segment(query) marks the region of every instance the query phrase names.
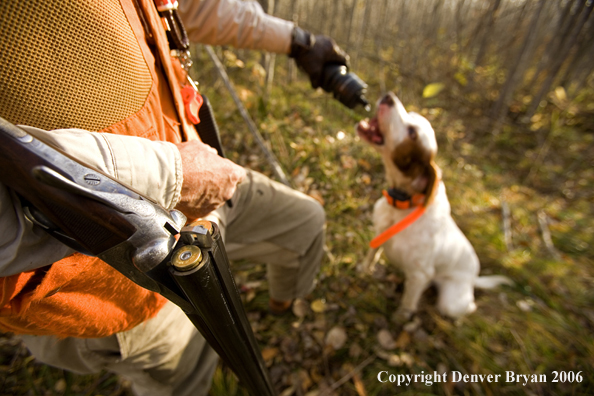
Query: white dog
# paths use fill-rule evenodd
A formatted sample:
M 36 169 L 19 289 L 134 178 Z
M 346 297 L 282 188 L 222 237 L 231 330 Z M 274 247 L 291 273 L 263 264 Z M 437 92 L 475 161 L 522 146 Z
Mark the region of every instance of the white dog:
M 381 155 L 385 169 L 386 178 L 390 189 L 374 204 L 373 221 L 376 234 L 375 247 L 367 257 L 367 269 L 371 265 L 381 239 L 387 239 L 383 244 L 384 252 L 388 260 L 402 269 L 406 277 L 403 296 L 397 315 L 400 320 L 408 319 L 417 309 L 421 294 L 434 282 L 439 292 L 437 307 L 440 313 L 455 318 L 473 312 L 476 308 L 474 301 L 474 288 L 492 288 L 504 283 L 512 283 L 508 278 L 501 276 L 479 277 L 480 266 L 478 258 L 472 246 L 453 220 L 444 184 L 440 179 L 441 173 L 434 161 L 437 151 L 435 134 L 428 120 L 416 113 L 407 113 L 401 102 L 393 93 L 389 93 L 378 102 L 377 116 L 368 121 L 362 121 L 356 126 L 359 136 L 374 147 Z M 380 235 L 396 224 L 402 229 L 403 222 L 412 223 L 393 236 Z

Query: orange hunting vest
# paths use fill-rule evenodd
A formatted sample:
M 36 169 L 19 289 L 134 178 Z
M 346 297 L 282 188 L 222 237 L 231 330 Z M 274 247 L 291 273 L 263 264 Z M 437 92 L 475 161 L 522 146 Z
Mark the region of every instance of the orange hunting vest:
M 80 0 L 76 2 L 0 2 L 0 92 L 0 115 L 12 122 L 46 129 L 77 128 L 177 142 L 198 138 L 195 129 L 186 119 L 179 87 L 185 77 L 176 59 L 172 60 L 163 26 L 152 0 Z M 141 288 L 99 259 L 77 253 L 46 267 L 0 279 L 0 330 L 23 334 L 89 338 L 106 336 L 130 329 L 155 315 L 166 302 L 162 296 Z

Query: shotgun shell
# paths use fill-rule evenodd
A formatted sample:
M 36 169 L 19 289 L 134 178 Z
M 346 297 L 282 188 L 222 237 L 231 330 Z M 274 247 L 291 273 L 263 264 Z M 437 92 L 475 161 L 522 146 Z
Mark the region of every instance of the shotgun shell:
M 186 245 L 174 253 L 172 260 L 172 264 L 176 270 L 182 272 L 189 271 L 195 268 L 201 264 L 202 260 L 202 254 L 201 250 L 197 246 L 191 245 Z

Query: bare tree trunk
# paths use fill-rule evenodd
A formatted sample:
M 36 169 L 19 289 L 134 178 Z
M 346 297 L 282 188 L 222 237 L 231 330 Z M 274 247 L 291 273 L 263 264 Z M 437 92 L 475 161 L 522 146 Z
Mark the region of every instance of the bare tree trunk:
M 546 0 L 540 0 L 529 27 L 522 45 L 515 59 L 515 62 L 510 66 L 506 82 L 502 89 L 498 100 L 492 110 L 492 115 L 495 119 L 496 125 L 496 130 L 507 110 L 508 104 L 514 93 L 518 80 L 520 80 L 525 70 L 527 63 L 525 60 L 531 55 L 533 48 L 535 35 L 542 9 L 545 5 Z
M 546 52 L 540 61 L 536 72 L 528 85 L 530 87 L 536 86 L 538 79 L 549 63 L 551 58 L 559 51 L 564 42 L 567 38 L 571 29 L 574 25 L 575 19 L 580 12 L 576 12 L 572 17 L 571 12 L 572 7 L 578 3 L 574 0 L 568 0 L 564 8 L 556 30 L 557 34 L 554 34 L 547 46 Z M 586 0 L 580 0 L 580 4 L 578 4 L 578 11 L 582 7 Z
M 337 0 L 327 0 L 328 2 L 328 13 L 329 27 L 328 34 L 329 36 L 334 38 L 335 32 L 336 23 L 337 15 L 337 10 L 339 7 L 338 3 L 337 5 Z
M 356 40 L 356 46 L 352 58 L 352 65 L 355 69 L 358 61 L 358 56 L 360 52 L 362 43 L 364 42 L 366 28 L 369 20 L 370 12 L 372 8 L 371 3 L 370 5 L 371 0 L 366 0 L 364 3 L 364 14 L 363 19 L 360 25 L 358 33 Z
M 527 112 L 527 117 L 532 117 L 545 95 L 550 89 L 561 68 L 569 53 L 574 46 L 577 40 L 577 38 L 583 27 L 591 14 L 594 4 L 589 1 L 579 14 L 580 16 L 577 26 L 573 30 L 571 35 L 555 59 L 551 67 L 547 78 L 541 87 L 538 93 L 534 98 Z
M 266 72 L 264 91 L 263 100 L 267 104 L 270 93 L 274 77 L 274 69 L 275 65 L 276 55 L 268 52 L 264 53 L 264 65 Z M 266 8 L 264 8 L 269 15 L 274 15 L 275 4 L 275 0 L 259 0 L 266 3 Z
M 288 83 L 292 85 L 292 82 L 296 80 L 297 76 L 297 68 L 295 63 L 293 59 L 287 57 L 288 67 Z M 299 17 L 299 6 L 300 0 L 293 0 L 291 10 L 291 19 L 295 25 L 298 25 Z
M 573 52 L 571 60 L 568 62 L 568 66 L 565 71 L 563 76 L 560 80 L 562 85 L 568 90 L 571 86 L 575 76 L 586 70 L 592 70 L 592 64 L 591 60 L 594 52 L 594 23 L 590 23 L 589 30 L 582 35 L 579 42 L 576 46 L 576 48 Z M 575 89 L 579 90 L 579 86 Z
M 377 72 L 379 83 L 381 93 L 386 92 L 385 71 L 385 62 L 381 53 L 383 49 L 384 41 L 384 34 L 385 32 L 383 28 L 379 28 L 379 35 L 378 32 L 377 26 L 385 27 L 388 13 L 388 9 L 390 0 L 383 0 L 380 7 L 379 12 L 379 18 L 373 33 L 374 37 L 375 52 L 378 56 L 379 60 L 377 63 L 378 67 Z
M 443 0 L 435 0 L 432 11 L 431 25 L 427 32 L 428 32 L 427 36 L 429 40 L 433 40 L 434 44 L 438 42 L 438 35 L 441 23 L 441 15 L 443 7 Z
M 518 16 L 516 20 L 516 25 L 513 29 L 513 31 L 517 32 L 521 31 L 526 15 L 525 15 L 528 8 L 528 5 L 532 3 L 532 0 L 525 0 L 524 4 L 522 5 Z M 519 40 L 518 34 L 514 34 L 507 40 L 498 47 L 502 50 L 502 52 L 509 48 L 513 48 L 516 41 Z M 513 51 L 508 51 L 507 58 L 504 62 L 504 64 L 510 64 L 510 58 L 514 55 Z M 536 11 L 540 14 L 541 9 Z M 542 9 L 542 6 L 538 7 Z
M 461 33 L 462 25 L 462 10 L 466 1 L 467 0 L 459 0 L 458 7 L 457 5 L 456 12 L 455 21 L 456 37 L 457 47 L 459 54 L 462 48 L 462 37 Z
M 399 19 L 398 17 L 399 23 L 397 30 L 398 34 L 401 39 L 404 39 L 408 37 L 408 12 L 407 1 L 405 0 L 401 0 L 401 5 L 399 15 Z
M 354 27 L 354 23 L 356 15 L 356 12 L 358 0 L 353 0 L 352 2 L 351 13 L 349 22 L 348 33 L 347 42 L 346 46 L 347 50 L 351 48 L 352 40 L 352 34 Z
M 318 26 L 317 33 L 327 35 L 329 35 L 328 30 L 328 7 L 327 9 L 328 0 L 323 1 L 325 2 L 319 1 L 315 4 L 318 6 L 318 10 L 317 14 L 318 14 L 320 18 L 320 22 Z
M 475 67 L 482 65 L 483 59 L 486 56 L 487 50 L 495 21 L 497 17 L 497 12 L 501 3 L 501 0 L 493 0 L 490 8 L 486 16 L 487 20 L 485 25 L 483 37 L 480 45 L 479 50 L 474 63 Z

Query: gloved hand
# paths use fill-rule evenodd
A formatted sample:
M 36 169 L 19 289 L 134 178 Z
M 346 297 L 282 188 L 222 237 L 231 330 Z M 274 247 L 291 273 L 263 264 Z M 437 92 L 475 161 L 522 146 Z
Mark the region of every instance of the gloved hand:
M 215 149 L 197 140 L 176 144 L 181 156 L 182 161 L 183 181 L 180 200 L 175 207 L 186 215 L 190 221 L 206 215 L 221 206 L 233 196 L 237 185 L 245 178 L 246 172 L 244 168 L 227 159 L 220 157 Z
M 322 86 L 323 80 L 323 69 L 326 64 L 335 64 L 347 66 L 349 57 L 342 49 L 340 49 L 333 39 L 327 36 L 321 35 L 316 36 L 296 26 L 293 30 L 291 46 L 289 56 L 295 59 L 297 66 L 308 74 L 310 78 L 311 84 L 314 89 Z

